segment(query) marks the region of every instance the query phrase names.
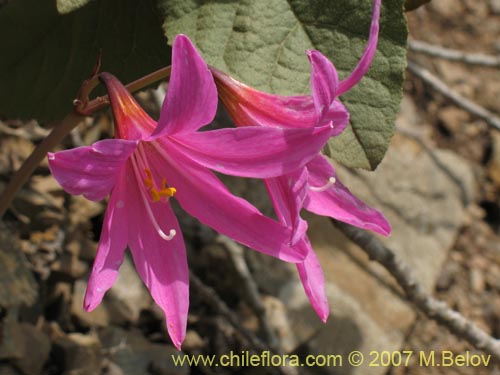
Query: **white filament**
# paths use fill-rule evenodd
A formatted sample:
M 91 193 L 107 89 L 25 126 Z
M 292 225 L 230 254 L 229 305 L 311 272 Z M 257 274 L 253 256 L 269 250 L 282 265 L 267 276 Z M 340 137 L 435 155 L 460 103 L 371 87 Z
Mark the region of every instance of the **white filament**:
M 327 190 L 331 187 L 336 183 L 336 178 L 332 176 L 332 177 L 329 178 L 327 183 L 324 185 L 319 187 L 309 186 L 309 189 L 314 192 L 322 192 Z
M 173 239 L 176 234 L 176 232 L 173 228 L 169 231 L 169 235 L 166 235 L 160 227 L 155 218 L 148 201 L 145 195 L 141 193 L 141 195 L 149 217 L 155 229 L 162 239 L 169 241 Z
M 155 229 L 160 237 L 165 240 L 168 241 L 172 240 L 176 234 L 175 228 L 170 230 L 168 235 L 161 229 L 158 223 L 155 218 L 150 206 L 148 200 L 144 191 L 141 191 L 141 197 L 146 208 L 147 213 Z M 132 161 L 133 168 L 140 190 L 142 185 L 140 184 L 141 178 L 137 165 Z M 141 160 L 141 162 L 145 162 L 145 160 Z M 139 159 L 141 158 L 136 158 Z

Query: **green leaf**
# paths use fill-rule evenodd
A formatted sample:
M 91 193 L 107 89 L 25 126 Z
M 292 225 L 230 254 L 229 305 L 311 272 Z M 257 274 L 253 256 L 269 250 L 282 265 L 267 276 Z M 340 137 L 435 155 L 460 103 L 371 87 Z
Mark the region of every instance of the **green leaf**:
M 67 15 L 58 15 L 55 1 L 47 0 L 15 0 L 0 8 L 0 50 L 2 54 L 0 61 L 0 114 L 12 118 L 34 118 L 44 121 L 59 120 L 72 109 L 72 102 L 81 84 L 90 74 L 96 62 L 99 49 L 102 49 L 102 70 L 111 72 L 124 82 L 131 81 L 169 64 L 170 60 L 170 51 L 162 31 L 154 0 L 94 0 L 82 8 Z
M 333 61 L 341 78 L 345 78 L 356 65 L 363 52 L 368 35 L 372 8 L 372 0 L 239 0 L 232 1 L 212 0 L 157 0 L 166 18 L 164 30 L 171 41 L 176 34 L 183 33 L 189 35 L 208 63 L 261 90 L 287 95 L 292 94 L 309 93 L 309 65 L 305 53 L 305 49 L 318 49 Z M 374 169 L 383 158 L 393 133 L 393 124 L 402 94 L 403 73 L 405 68 L 407 31 L 406 21 L 403 11 L 403 0 L 383 0 L 380 41 L 372 67 L 360 84 L 341 98 L 351 112 L 351 126 L 340 136 L 329 141 L 329 152 L 333 158 L 348 166 Z
M 82 7 L 89 2 L 91 1 L 89 0 L 58 0 L 56 1 L 57 11 L 61 14 L 66 14 L 78 9 Z

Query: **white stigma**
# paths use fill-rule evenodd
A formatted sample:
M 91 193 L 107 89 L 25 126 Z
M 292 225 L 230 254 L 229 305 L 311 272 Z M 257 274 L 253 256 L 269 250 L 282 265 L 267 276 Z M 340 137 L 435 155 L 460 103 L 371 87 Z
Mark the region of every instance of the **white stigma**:
M 314 192 L 322 192 L 327 190 L 331 187 L 336 183 L 336 178 L 332 176 L 332 177 L 329 178 L 327 183 L 324 185 L 319 187 L 309 186 L 309 189 Z
M 143 189 L 140 194 L 147 212 L 147 214 L 157 233 L 163 240 L 168 241 L 172 240 L 176 236 L 176 231 L 173 229 L 170 230 L 168 235 L 161 229 L 153 213 L 147 198 L 146 195 L 147 194 Z M 141 181 L 141 177 L 137 165 L 133 161 L 132 165 L 137 181 Z
M 176 234 L 176 232 L 173 228 L 169 231 L 169 235 L 166 235 L 165 233 L 160 227 L 154 216 L 154 215 L 145 195 L 141 194 L 147 213 L 155 229 L 161 238 L 167 241 L 169 241 L 173 239 Z
M 168 236 L 160 229 L 158 229 L 158 233 L 163 240 L 169 241 L 173 239 L 176 234 L 176 231 L 173 229 L 171 229 Z

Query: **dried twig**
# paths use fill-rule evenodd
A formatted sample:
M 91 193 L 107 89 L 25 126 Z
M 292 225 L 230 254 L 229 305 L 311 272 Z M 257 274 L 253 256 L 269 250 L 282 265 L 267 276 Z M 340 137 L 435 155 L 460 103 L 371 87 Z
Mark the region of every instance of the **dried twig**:
M 500 119 L 498 116 L 468 99 L 462 96 L 448 86 L 442 81 L 431 73 L 426 69 L 411 61 L 408 61 L 408 69 L 414 74 L 437 91 L 451 100 L 457 105 L 474 115 L 486 121 L 490 125 L 500 131 Z
M 197 276 L 190 272 L 190 283 L 203 300 L 210 305 L 220 314 L 226 318 L 233 327 L 239 331 L 253 348 L 261 351 L 268 350 L 267 346 L 252 333 L 242 326 L 241 325 L 238 318 L 218 295 L 214 289 L 204 284 Z
M 404 291 L 409 301 L 410 301 L 428 317 L 447 327 L 453 334 L 466 340 L 478 349 L 482 350 L 490 354 L 498 361 L 500 361 L 500 340 L 493 338 L 459 313 L 449 308 L 447 304 L 434 298 L 425 292 L 423 288 L 416 280 L 410 267 L 400 260 L 396 258 L 395 254 L 381 243 L 376 237 L 369 233 L 354 227 L 337 221 L 333 221 L 334 225 L 338 228 L 350 239 L 366 252 L 371 259 L 376 261 L 385 267 L 388 272 L 395 278 L 399 285 Z
M 416 40 L 409 40 L 408 44 L 411 51 L 422 53 L 432 56 L 449 60 L 461 62 L 468 64 L 492 67 L 500 67 L 500 56 L 494 56 L 482 54 L 471 53 L 467 53 L 457 50 L 445 48 Z
M 226 249 L 241 279 L 250 305 L 258 319 L 267 341 L 272 349 L 277 352 L 280 352 L 277 338 L 268 322 L 266 315 L 266 311 L 261 299 L 256 283 L 248 268 L 247 264 L 245 260 L 242 247 L 227 237 L 220 234 L 217 238 L 216 242 L 224 246 Z
M 242 334 L 244 338 L 253 349 L 261 352 L 268 351 L 272 354 L 277 354 L 251 332 L 242 326 L 238 318 L 212 288 L 204 284 L 197 276 L 190 272 L 190 283 L 204 301 L 213 307 L 220 315 L 224 316 L 235 329 Z M 279 372 L 285 375 L 294 375 L 298 372 L 292 367 L 283 366 L 278 368 Z
M 80 96 L 74 100 L 74 110 L 55 126 L 51 132 L 36 148 L 11 179 L 0 195 L 0 219 L 4 214 L 22 185 L 27 181 L 33 172 L 49 151 L 62 141 L 68 133 L 82 121 L 86 116 L 94 113 L 98 110 L 106 107 L 108 103 L 107 96 L 103 97 L 98 97 L 89 102 L 88 96 L 92 90 L 97 84 L 97 75 L 85 81 L 80 89 Z M 136 80 L 125 87 L 131 92 L 134 92 L 169 76 L 172 67 L 168 66 Z

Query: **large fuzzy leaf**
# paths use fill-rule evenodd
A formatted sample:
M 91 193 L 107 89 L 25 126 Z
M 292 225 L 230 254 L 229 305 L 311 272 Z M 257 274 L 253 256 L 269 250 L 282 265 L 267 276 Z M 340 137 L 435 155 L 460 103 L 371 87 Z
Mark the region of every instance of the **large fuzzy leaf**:
M 305 49 L 318 49 L 333 61 L 340 74 L 344 79 L 354 67 L 362 54 L 368 36 L 373 0 L 204 0 L 158 0 L 166 20 L 163 26 L 170 41 L 178 32 L 189 35 L 208 62 L 244 82 L 264 91 L 283 94 L 309 93 L 309 66 L 305 53 Z M 403 8 L 403 0 L 383 0 L 380 40 L 372 68 L 359 85 L 341 98 L 351 112 L 351 126 L 340 136 L 329 141 L 329 154 L 347 166 L 374 169 L 383 158 L 393 133 L 393 123 L 402 94 L 403 74 L 406 62 L 406 49 L 407 31 Z
M 161 23 L 154 0 L 94 0 L 77 10 L 65 15 L 58 14 L 55 0 L 15 0 L 0 8 L 0 50 L 2 54 L 0 61 L 0 115 L 11 117 L 34 118 L 47 121 L 60 119 L 71 110 L 72 100 L 83 80 L 87 78 L 96 62 L 99 48 L 102 49 L 102 69 L 110 71 L 124 81 L 130 81 L 161 67 L 168 65 L 170 61 L 169 50 L 161 28 Z M 65 5 L 84 5 L 82 1 L 66 1 Z
M 57 9 L 60 14 L 66 14 L 78 9 L 82 7 L 87 4 L 90 0 L 56 0 Z

